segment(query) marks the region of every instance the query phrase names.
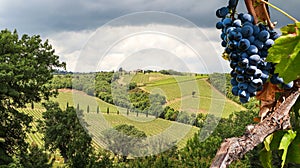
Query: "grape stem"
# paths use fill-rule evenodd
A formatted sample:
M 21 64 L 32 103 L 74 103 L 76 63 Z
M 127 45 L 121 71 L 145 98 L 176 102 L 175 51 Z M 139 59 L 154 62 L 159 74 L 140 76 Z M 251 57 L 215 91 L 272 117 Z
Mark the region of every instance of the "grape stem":
M 236 12 L 236 10 L 239 0 L 237 0 L 232 12 L 231 17 L 233 19 L 234 19 L 234 15 Z
M 244 0 L 246 6 L 249 13 L 253 16 L 254 20 L 254 24 L 257 24 L 258 20 L 257 16 L 252 3 L 252 0 Z
M 259 0 L 259 2 L 262 2 L 270 6 L 276 10 L 280 12 L 284 15 L 288 17 L 290 19 L 296 23 L 296 22 L 300 22 L 299 21 L 284 11 L 276 6 L 272 4 L 271 3 L 264 0 Z

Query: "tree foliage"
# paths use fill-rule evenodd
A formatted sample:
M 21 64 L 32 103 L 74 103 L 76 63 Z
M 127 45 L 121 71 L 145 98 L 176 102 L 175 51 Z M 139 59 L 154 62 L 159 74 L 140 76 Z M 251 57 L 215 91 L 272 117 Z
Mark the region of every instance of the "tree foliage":
M 15 110 L 19 107 L 24 107 L 27 103 L 38 102 L 42 99 L 48 99 L 51 95 L 55 94 L 50 85 L 48 84 L 51 79 L 55 68 L 64 68 L 64 63 L 59 63 L 58 56 L 54 54 L 54 50 L 47 40 L 43 43 L 39 35 L 29 36 L 24 34 L 20 39 L 17 31 L 11 32 L 8 30 L 2 30 L 0 33 L 0 111 L 1 109 L 0 118 L 0 137 L 4 139 L 0 143 L 0 152 L 1 154 L 0 165 L 7 164 L 12 161 L 12 156 L 23 157 L 23 154 L 27 152 L 27 143 L 25 142 L 26 132 L 30 129 L 29 125 L 32 120 L 32 118 Z
M 122 156 L 123 161 L 125 161 L 128 155 L 130 154 L 137 155 L 140 151 L 140 144 L 141 146 L 143 140 L 147 137 L 145 133 L 144 132 L 139 130 L 133 126 L 132 125 L 122 124 L 123 125 L 119 125 L 114 128 L 105 131 L 103 136 L 104 136 L 108 149 L 110 149 L 114 154 Z
M 81 125 L 80 121 L 77 116 L 76 111 L 73 107 L 69 107 L 65 110 L 60 109 L 58 103 L 49 102 L 45 104 L 46 112 L 43 113 L 43 117 L 44 121 L 41 125 L 41 130 L 44 135 L 45 147 L 46 149 L 50 149 L 52 151 L 59 149 L 60 153 L 68 164 L 72 167 L 72 166 L 79 167 L 84 167 L 88 163 L 89 159 L 89 155 L 92 151 L 91 142 L 91 138 Z

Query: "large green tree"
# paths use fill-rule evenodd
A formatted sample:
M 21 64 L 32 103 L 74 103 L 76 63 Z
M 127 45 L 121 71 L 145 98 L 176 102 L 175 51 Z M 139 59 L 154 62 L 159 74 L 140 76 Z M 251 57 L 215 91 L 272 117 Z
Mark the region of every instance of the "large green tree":
M 43 113 L 43 117 L 44 121 L 42 123 L 40 128 L 44 136 L 45 145 L 46 149 L 50 149 L 52 151 L 59 149 L 60 153 L 64 159 L 67 164 L 71 167 L 78 167 L 82 168 L 89 164 L 89 156 L 92 152 L 91 142 L 92 140 L 91 138 L 82 126 L 76 112 L 75 108 L 69 107 L 64 110 L 60 109 L 59 104 L 53 102 L 49 102 L 44 105 L 47 111 Z
M 112 151 L 115 155 L 120 155 L 122 158 L 121 162 L 126 160 L 128 155 L 130 154 L 137 155 L 141 148 L 142 142 L 147 136 L 144 132 L 139 130 L 135 127 L 131 125 L 123 124 L 121 124 L 113 128 L 106 130 L 103 135 L 107 145 L 108 149 Z
M 17 108 L 24 107 L 27 103 L 38 102 L 42 99 L 47 99 L 55 93 L 48 83 L 52 77 L 52 73 L 57 68 L 63 68 L 64 64 L 59 62 L 58 56 L 54 54 L 54 50 L 48 41 L 42 42 L 40 36 L 36 35 L 32 36 L 24 35 L 20 38 L 15 30 L 13 33 L 8 30 L 2 30 L 0 33 L 0 131 L 0 138 L 2 139 L 0 142 L 0 152 L 1 154 L 0 165 L 4 165 L 12 162 L 12 156 L 23 156 L 22 153 L 26 152 L 27 144 L 25 141 L 26 133 L 30 128 L 29 125 L 32 119 L 28 116 L 17 111 Z

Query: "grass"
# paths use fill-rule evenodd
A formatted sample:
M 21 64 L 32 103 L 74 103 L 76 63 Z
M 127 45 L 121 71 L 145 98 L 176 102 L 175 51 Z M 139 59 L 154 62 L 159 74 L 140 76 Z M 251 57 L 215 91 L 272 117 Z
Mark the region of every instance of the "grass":
M 130 74 L 122 75 L 121 78 L 121 82 L 127 83 L 133 82 L 137 83 L 138 86 L 143 86 L 145 85 L 159 80 L 171 78 L 173 76 L 167 75 L 166 75 L 159 73 L 154 72 L 152 73 L 145 73 L 147 74 L 142 73 Z
M 137 117 L 132 113 L 128 116 L 124 114 L 117 115 L 115 114 L 110 114 L 84 113 L 83 119 L 88 123 L 87 127 L 86 127 L 89 132 L 92 136 L 97 144 L 104 145 L 103 139 L 101 138 L 104 131 L 115 126 L 123 124 L 133 125 L 138 129 L 146 133 L 147 136 L 150 140 L 163 134 L 166 138 L 167 137 L 169 141 L 177 141 L 177 148 L 181 148 L 185 146 L 188 139 L 192 138 L 194 134 L 199 130 L 199 128 L 184 124 L 176 122 L 172 122 L 170 121 L 152 117 L 146 117 L 141 115 Z
M 60 106 L 62 109 L 66 108 L 68 102 L 69 106 L 77 107 L 77 104 L 79 104 L 79 108 L 84 111 L 86 111 L 88 106 L 91 112 L 96 112 L 97 110 L 97 106 L 99 106 L 99 111 L 103 113 L 106 113 L 108 107 L 110 113 L 117 113 L 118 110 L 126 110 L 124 109 L 118 108 L 115 106 L 111 104 L 105 102 L 95 97 L 87 95 L 86 93 L 80 91 L 76 91 L 68 89 L 62 89 L 57 97 L 58 98 L 53 98 L 50 100 L 54 101 L 59 102 Z
M 154 137 L 160 135 L 162 135 L 168 139 L 177 142 L 178 149 L 184 147 L 188 139 L 193 137 L 194 133 L 196 133 L 199 129 L 199 128 L 184 124 L 170 121 L 158 118 L 157 119 L 152 116 L 146 117 L 145 114 L 139 114 L 138 118 L 135 113 L 130 113 L 128 117 L 126 114 L 126 109 L 116 107 L 101 100 L 85 94 L 85 93 L 77 91 L 65 90 L 60 90 L 59 94 L 56 98 L 52 98 L 52 100 L 60 103 L 61 108 L 66 108 L 67 102 L 70 106 L 74 106 L 76 101 L 81 103 L 79 105 L 83 111 L 83 119 L 87 124 L 86 128 L 93 138 L 93 142 L 92 145 L 97 149 L 104 145 L 101 139 L 102 131 L 115 126 L 122 124 L 126 124 L 133 125 L 140 130 L 145 132 L 148 137 Z M 42 119 L 42 113 L 46 110 L 39 104 L 35 104 L 35 109 L 27 108 L 20 109 L 20 111 L 33 116 L 34 120 L 32 124 L 32 129 L 34 132 L 28 134 L 28 142 L 38 144 L 41 148 L 43 145 L 43 140 L 42 142 L 43 135 L 37 132 L 37 120 Z M 101 113 L 97 113 L 96 110 L 98 104 L 101 110 Z M 108 106 L 110 109 L 110 113 L 106 115 L 106 109 Z M 86 108 L 89 104 L 90 112 L 87 112 Z M 120 115 L 117 115 L 117 110 L 119 110 Z
M 168 102 L 167 105 L 177 110 L 184 111 L 192 113 L 199 113 L 197 112 L 206 113 L 222 113 L 222 117 L 228 117 L 232 112 L 244 110 L 245 109 L 241 106 L 228 99 L 209 84 L 206 80 L 206 78 L 203 79 L 201 76 L 193 77 L 195 76 L 174 76 L 170 78 L 159 80 L 153 83 L 150 83 L 143 87 L 142 88 L 148 92 L 153 93 L 159 93 L 165 96 Z M 196 93 L 193 97 L 192 95 L 193 90 Z

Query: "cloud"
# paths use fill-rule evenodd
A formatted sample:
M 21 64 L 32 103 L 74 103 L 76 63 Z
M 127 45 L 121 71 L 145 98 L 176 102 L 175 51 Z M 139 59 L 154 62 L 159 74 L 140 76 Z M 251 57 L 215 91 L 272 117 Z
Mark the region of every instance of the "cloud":
M 149 1 L 143 0 L 109 0 L 111 1 L 103 0 L 30 0 L 25 1 L 21 0 L 1 0 L 0 5 L 0 23 L 1 27 L 12 29 L 17 28 L 21 33 L 34 34 L 49 35 L 49 33 L 55 33 L 65 31 L 75 31 L 95 29 L 114 19 L 134 12 L 155 11 L 168 12 L 183 17 L 201 27 L 214 27 L 216 21 L 218 20 L 215 15 L 215 12 L 219 7 L 226 6 L 227 1 L 210 1 L 188 0 L 184 1 L 180 0 Z M 297 6 L 300 6 L 300 0 L 290 0 L 282 1 L 271 1 L 276 5 L 281 7 L 289 13 L 297 18 L 298 14 Z M 289 19 L 271 8 L 272 19 L 279 22 L 279 26 L 292 22 Z M 168 22 L 168 20 L 158 18 L 155 22 L 162 24 L 171 24 L 176 25 L 176 23 Z M 134 22 L 134 24 L 149 24 L 149 20 L 141 18 L 139 21 Z M 242 0 L 240 2 L 238 10 L 244 12 L 246 11 Z M 122 23 L 125 25 L 130 23 Z
M 100 69 L 110 70 L 125 64 L 121 64 L 120 60 L 126 61 L 130 60 L 137 65 L 149 66 L 156 60 L 160 68 L 165 58 L 161 58 L 157 56 L 149 57 L 152 55 L 163 55 L 170 60 L 165 66 L 171 66 L 183 70 L 186 63 L 192 71 L 228 71 L 228 63 L 219 59 L 222 51 L 220 44 L 219 35 L 221 33 L 214 29 L 216 23 L 219 19 L 215 17 L 215 12 L 219 7 L 226 6 L 227 1 L 210 1 L 188 0 L 184 1 L 180 0 L 149 1 L 143 0 L 109 0 L 29 0 L 25 1 L 21 0 L 0 0 L 0 24 L 2 28 L 17 29 L 20 34 L 40 34 L 44 39 L 49 38 L 60 57 L 62 61 L 66 61 L 68 70 L 93 71 Z M 271 2 L 280 7 L 292 15 L 299 19 L 298 10 L 297 6 L 300 6 L 300 0 L 287 0 L 285 1 L 275 0 Z M 278 21 L 278 27 L 292 22 L 280 13 L 270 7 L 272 21 Z M 238 11 L 246 12 L 243 1 L 239 2 Z M 137 56 L 143 57 L 149 65 L 146 65 L 142 62 L 137 62 Z M 173 60 L 181 60 L 182 63 L 175 64 Z M 126 64 L 128 67 L 135 68 L 132 64 Z M 158 11 L 156 12 L 144 12 L 146 11 Z M 145 34 L 133 34 L 141 32 Z M 179 59 L 170 59 L 175 57 Z
M 17 0 L 13 1 L 5 0 L 0 2 L 0 13 L 1 17 L 0 24 L 11 29 L 16 28 L 22 32 L 31 34 L 35 33 L 42 34 L 54 33 L 64 31 L 76 31 L 86 29 L 94 29 L 103 25 L 111 20 L 130 13 L 148 11 L 156 11 L 167 12 L 175 14 L 185 18 L 199 25 L 207 26 L 211 26 L 215 25 L 210 20 L 217 20 L 214 15 L 214 12 L 217 7 L 223 5 L 219 1 L 213 1 L 205 2 L 205 5 L 197 0 L 189 0 L 185 1 L 179 0 L 150 1 L 142 0 L 126 0 L 122 1 L 116 0 L 48 0 L 27 0 L 29 1 Z M 140 22 L 136 22 L 136 24 L 149 23 L 145 19 Z M 159 22 L 164 23 L 161 19 Z
M 91 72 L 89 71 L 116 70 L 120 67 L 130 70 L 139 69 L 146 69 L 150 67 L 155 67 L 158 69 L 173 69 L 181 71 L 209 73 L 207 72 L 220 72 L 229 71 L 228 67 L 228 63 L 220 58 L 222 50 L 219 43 L 219 33 L 217 30 L 210 28 L 186 27 L 180 27 L 171 25 L 157 24 L 141 26 L 104 26 L 94 31 L 63 32 L 50 37 L 50 41 L 57 50 L 57 54 L 61 56 L 61 59 L 67 61 L 68 70 Z

